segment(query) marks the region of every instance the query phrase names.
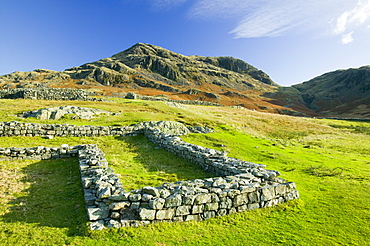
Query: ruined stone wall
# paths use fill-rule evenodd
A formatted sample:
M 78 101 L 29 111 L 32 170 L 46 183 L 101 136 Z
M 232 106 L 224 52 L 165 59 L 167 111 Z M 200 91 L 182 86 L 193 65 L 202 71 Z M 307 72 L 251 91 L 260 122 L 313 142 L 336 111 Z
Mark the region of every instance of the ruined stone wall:
M 149 96 L 145 96 L 133 93 L 128 93 L 125 98 L 128 99 L 136 99 L 152 101 L 161 101 L 177 103 L 184 104 L 193 105 L 212 106 L 223 106 L 223 105 L 216 103 L 206 101 L 192 100 L 175 100 L 161 97 Z
M 148 139 L 157 145 L 165 149 L 202 166 L 206 171 L 214 173 L 220 177 L 164 184 L 158 187 L 144 187 L 138 190 L 125 191 L 117 175 L 109 168 L 103 152 L 95 145 L 80 145 L 72 147 L 65 145 L 60 148 L 35 147 L 31 148 L 0 148 L 0 158 L 38 159 L 61 158 L 78 155 L 85 201 L 88 215 L 92 229 L 101 229 L 105 227 L 117 227 L 138 226 L 163 221 L 169 221 L 176 222 L 192 220 L 200 221 L 215 217 L 258 208 L 273 206 L 299 197 L 294 183 L 278 178 L 279 172 L 265 169 L 265 166 L 228 157 L 226 153 L 184 142 L 177 136 L 186 134 L 192 131 L 206 132 L 210 129 L 188 128 L 178 122 L 145 122 L 133 126 L 117 127 L 83 126 L 21 123 L 15 122 L 2 122 L 0 126 L 0 136 L 87 136 L 128 135 L 144 133 Z
M 70 146 L 66 145 L 62 145 L 60 148 L 56 147 L 46 147 L 42 146 L 32 147 L 12 147 L 8 148 L 0 147 L 0 160 L 22 159 L 33 160 L 41 160 L 52 159 L 65 158 L 74 157 L 78 156 L 78 152 L 84 145 Z
M 33 137 L 37 136 L 46 137 L 59 137 L 74 136 L 78 137 L 83 136 L 89 136 L 87 137 L 98 136 L 123 135 L 128 135 L 135 132 L 139 133 L 142 129 L 138 126 L 124 126 L 120 127 L 104 126 L 80 126 L 65 124 L 48 124 L 26 123 L 22 123 L 14 121 L 10 122 L 0 122 L 0 137 L 9 136 L 26 136 Z
M 215 217 L 253 209 L 273 206 L 299 197 L 295 184 L 284 180 L 265 175 L 275 171 L 263 170 L 262 165 L 254 164 L 253 170 L 258 172 L 250 172 L 239 168 L 240 174 L 204 179 L 198 179 L 190 181 L 181 181 L 173 183 L 166 183 L 158 187 L 144 187 L 140 189 L 131 191 L 125 191 L 118 179 L 106 166 L 106 161 L 103 154 L 94 146 L 89 146 L 80 159 L 80 165 L 88 213 L 92 229 L 101 229 L 105 227 L 120 227 L 139 226 L 163 221 L 176 222 L 193 220 L 200 221 Z M 188 149 L 184 151 L 192 155 L 192 150 Z M 201 151 L 206 155 L 211 149 Z M 91 152 L 95 158 L 91 158 Z M 227 166 L 227 163 L 222 166 Z
M 38 89 L 34 88 L 18 88 L 16 89 L 12 89 L 0 90 L 0 99 L 16 99 L 20 98 L 23 99 L 46 100 L 71 100 L 92 101 L 96 101 L 97 99 L 90 97 L 94 94 L 80 89 L 60 88 L 42 88 Z
M 196 127 L 192 127 L 188 128 L 181 124 L 181 123 L 165 121 L 159 122 L 153 122 L 149 121 L 130 126 L 100 126 L 84 125 L 80 126 L 67 124 L 50 124 L 28 123 L 23 123 L 15 121 L 9 122 L 0 122 L 0 137 L 9 136 L 24 136 L 33 137 L 37 136 L 46 137 L 59 137 L 74 136 L 78 137 L 85 136 L 89 137 L 98 136 L 107 136 L 128 135 L 144 133 L 144 129 L 150 127 L 155 127 L 160 130 L 175 135 L 181 135 L 193 132 L 203 132 L 202 128 Z

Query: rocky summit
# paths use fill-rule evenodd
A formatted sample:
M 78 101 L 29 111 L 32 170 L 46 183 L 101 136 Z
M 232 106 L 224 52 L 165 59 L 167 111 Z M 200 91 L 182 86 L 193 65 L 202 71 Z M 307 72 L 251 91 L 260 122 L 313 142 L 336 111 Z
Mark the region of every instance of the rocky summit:
M 369 99 L 370 84 L 369 73 L 369 65 L 358 69 L 340 70 L 322 75 L 304 83 L 289 87 L 283 87 L 278 85 L 263 71 L 239 59 L 231 57 L 208 57 L 192 55 L 186 56 L 151 44 L 137 43 L 131 47 L 110 57 L 61 71 L 39 69 L 29 72 L 16 72 L 0 76 L 0 88 L 4 90 L 11 90 L 15 88 L 64 88 L 83 89 L 90 92 L 107 96 L 125 97 L 127 93 L 135 93 L 142 96 L 163 96 L 173 100 L 207 101 L 216 105 L 235 106 L 267 112 L 303 116 L 321 116 L 369 118 L 370 114 Z

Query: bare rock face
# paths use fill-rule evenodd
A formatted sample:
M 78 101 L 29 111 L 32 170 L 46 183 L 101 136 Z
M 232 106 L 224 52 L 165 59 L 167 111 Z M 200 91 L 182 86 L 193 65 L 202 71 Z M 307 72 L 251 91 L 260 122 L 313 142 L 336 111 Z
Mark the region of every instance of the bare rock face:
M 112 115 L 113 113 L 104 110 L 91 108 L 82 107 L 70 106 L 60 106 L 62 107 L 58 107 L 42 109 L 33 111 L 24 112 L 22 116 L 26 118 L 28 117 L 32 117 L 37 118 L 43 120 L 48 120 L 50 119 L 54 120 L 58 120 L 64 116 L 67 115 L 74 115 L 74 117 L 81 119 L 91 119 L 97 116 L 98 115 L 103 114 Z

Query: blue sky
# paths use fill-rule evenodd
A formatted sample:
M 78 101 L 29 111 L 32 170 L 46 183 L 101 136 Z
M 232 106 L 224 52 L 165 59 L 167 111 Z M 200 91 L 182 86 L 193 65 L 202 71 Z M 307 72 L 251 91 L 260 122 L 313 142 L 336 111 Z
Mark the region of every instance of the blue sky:
M 278 84 L 287 86 L 308 80 L 325 72 L 370 64 L 370 0 L 212 0 L 0 0 L 0 75 L 18 71 L 29 71 L 39 68 L 61 71 L 68 68 L 108 57 L 130 47 L 138 42 L 154 44 L 185 55 L 220 56 L 231 56 L 241 59 L 266 72 Z

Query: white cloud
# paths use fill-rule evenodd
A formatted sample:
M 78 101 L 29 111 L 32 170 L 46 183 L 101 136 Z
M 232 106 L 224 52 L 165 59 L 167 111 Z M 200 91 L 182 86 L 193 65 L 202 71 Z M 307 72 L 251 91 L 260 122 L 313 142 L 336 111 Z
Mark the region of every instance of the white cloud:
M 285 0 L 286 5 L 280 5 L 281 2 L 273 2 L 263 6 L 259 8 L 253 13 L 243 18 L 239 23 L 230 33 L 234 34 L 236 38 L 244 38 L 265 37 L 269 37 L 278 36 L 282 34 L 288 30 L 296 26 L 300 21 L 296 17 L 301 10 L 301 6 Z
M 335 27 L 333 31 L 334 34 L 341 34 L 345 32 L 346 30 L 360 25 L 364 23 L 370 16 L 370 0 L 358 0 L 358 2 L 356 6 L 352 9 L 348 10 L 343 13 L 337 18 Z
M 282 35 L 288 31 L 297 28 L 294 30 L 303 30 L 313 28 L 321 28 L 326 25 L 329 30 L 328 22 L 332 19 L 337 18 L 339 14 L 348 9 L 352 5 L 358 0 L 313 0 L 309 1 L 305 0 L 281 0 L 277 1 L 269 0 L 197 0 L 190 10 L 190 16 L 197 18 L 215 18 L 219 19 L 226 18 L 235 19 L 237 23 L 236 27 L 231 32 L 235 38 L 268 37 Z
M 347 11 L 341 15 L 341 16 L 337 18 L 336 22 L 336 26 L 334 27 L 333 32 L 335 34 L 340 34 L 346 31 L 347 26 L 348 22 L 348 18 L 350 15 L 351 14 Z
M 363 24 L 370 18 L 370 0 L 313 0 L 309 1 L 305 0 L 149 0 L 152 6 L 158 9 L 166 9 L 179 6 L 187 1 L 190 5 L 188 15 L 192 18 L 223 19 L 229 19 L 235 21 L 236 25 L 230 32 L 236 38 L 247 38 L 272 37 L 286 34 L 290 31 L 300 32 L 304 32 L 308 30 L 315 30 L 317 36 L 320 32 L 328 34 L 341 35 L 343 45 L 354 41 L 353 34 L 354 28 Z
M 178 6 L 182 4 L 188 0 L 149 0 L 149 1 L 154 8 L 157 9 L 166 9 Z
M 252 12 L 254 8 L 259 4 L 254 0 L 242 0 L 244 1 L 238 0 L 200 0 L 195 3 L 192 7 L 189 14 L 193 17 L 202 18 L 238 18 L 242 17 L 247 14 Z M 268 0 L 259 0 L 260 4 Z
M 343 34 L 342 37 L 342 41 L 341 39 L 342 44 L 348 44 L 354 41 L 354 38 L 352 36 L 354 32 L 355 31 L 351 31 L 351 32 L 347 34 Z

